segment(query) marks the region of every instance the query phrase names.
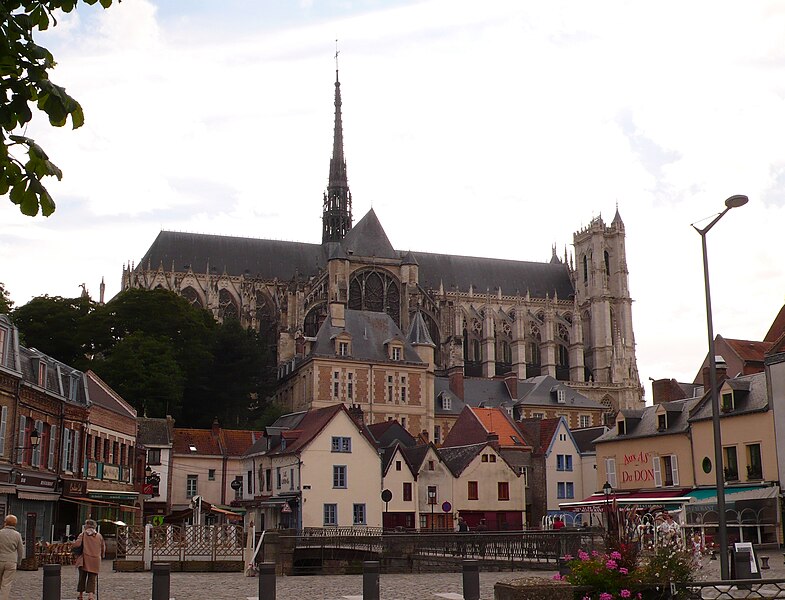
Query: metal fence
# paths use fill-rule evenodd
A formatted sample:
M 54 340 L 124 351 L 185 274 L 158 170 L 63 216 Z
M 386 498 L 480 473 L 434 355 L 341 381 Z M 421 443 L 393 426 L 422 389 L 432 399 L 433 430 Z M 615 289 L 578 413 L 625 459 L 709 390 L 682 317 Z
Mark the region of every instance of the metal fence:
M 688 600 L 696 599 L 727 600 L 773 598 L 785 599 L 785 580 L 763 580 L 755 579 L 753 580 L 712 581 L 699 581 L 687 583 L 674 584 L 670 586 L 670 594 L 666 597 Z
M 118 528 L 117 545 L 117 559 L 134 560 L 143 560 L 145 549 L 150 549 L 152 561 L 187 561 L 191 560 L 218 561 L 229 561 L 242 560 L 245 539 L 242 525 L 189 525 L 183 526 L 166 525 L 149 527 L 149 538 L 146 534 L 145 526 L 122 526 Z

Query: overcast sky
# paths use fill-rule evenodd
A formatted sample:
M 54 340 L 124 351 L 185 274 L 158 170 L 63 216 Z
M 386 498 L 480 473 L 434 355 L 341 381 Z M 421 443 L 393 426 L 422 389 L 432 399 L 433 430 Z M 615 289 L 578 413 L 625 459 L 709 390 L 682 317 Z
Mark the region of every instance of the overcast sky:
M 87 123 L 80 130 L 52 129 L 38 115 L 29 130 L 64 171 L 63 181 L 48 184 L 58 206 L 53 217 L 23 218 L 7 200 L 0 202 L 0 279 L 18 305 L 42 294 L 76 297 L 83 282 L 97 300 L 100 280 L 106 277 L 107 299 L 119 291 L 123 264 L 138 262 L 161 229 L 313 242 L 321 240 L 321 205 L 332 145 L 335 39 L 339 39 L 345 148 L 356 222 L 373 206 L 395 248 L 547 262 L 553 245 L 571 252 L 572 234 L 599 214 L 610 223 L 617 205 L 627 230 L 627 252 L 639 370 L 651 403 L 649 377 L 692 381 L 707 349 L 700 237 L 689 224 L 705 225 L 731 194 L 747 194 L 750 204 L 727 214 L 708 236 L 715 331 L 725 337 L 761 340 L 785 299 L 785 264 L 781 253 L 785 194 L 785 6 L 782 2 L 682 1 L 383 1 L 126 0 L 106 11 L 83 6 L 38 40 L 54 52 L 58 65 L 51 77 L 83 103 Z

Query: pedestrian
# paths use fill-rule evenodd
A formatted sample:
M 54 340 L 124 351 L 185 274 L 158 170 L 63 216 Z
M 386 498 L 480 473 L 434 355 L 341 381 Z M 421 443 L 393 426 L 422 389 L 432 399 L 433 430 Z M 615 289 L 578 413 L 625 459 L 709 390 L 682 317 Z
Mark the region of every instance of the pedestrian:
M 4 518 L 4 526 L 0 531 L 0 600 L 8 600 L 12 583 L 16 574 L 17 567 L 21 562 L 24 556 L 24 546 L 20 533 L 16 530 L 17 518 L 15 515 L 9 514 Z
M 463 518 L 459 516 L 458 521 L 458 531 L 461 532 L 468 532 L 469 530 L 468 526 Z
M 91 519 L 87 519 L 84 524 L 83 530 L 72 546 L 81 550 L 76 559 L 75 564 L 78 569 L 79 575 L 77 590 L 78 594 L 78 600 L 85 600 L 84 593 L 87 592 L 86 600 L 95 600 L 95 595 L 97 584 L 97 579 L 100 568 L 101 560 L 105 557 L 106 547 L 103 537 L 96 530 L 97 523 Z
M 558 530 L 562 529 L 565 525 L 560 516 L 556 516 L 553 521 L 552 526 L 553 530 Z

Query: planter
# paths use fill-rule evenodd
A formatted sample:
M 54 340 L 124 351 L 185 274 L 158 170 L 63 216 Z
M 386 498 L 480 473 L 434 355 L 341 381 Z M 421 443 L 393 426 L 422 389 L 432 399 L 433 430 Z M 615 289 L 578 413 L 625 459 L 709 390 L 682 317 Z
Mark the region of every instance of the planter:
M 496 583 L 494 587 L 494 600 L 572 600 L 576 597 L 580 597 L 577 592 L 585 592 L 590 590 L 582 586 L 575 586 L 563 581 L 534 577 L 529 577 Z

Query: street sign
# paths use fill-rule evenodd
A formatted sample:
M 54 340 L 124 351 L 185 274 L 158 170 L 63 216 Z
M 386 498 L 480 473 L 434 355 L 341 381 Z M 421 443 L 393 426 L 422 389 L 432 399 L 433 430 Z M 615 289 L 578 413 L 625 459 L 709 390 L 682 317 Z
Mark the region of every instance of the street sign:
M 243 483 L 240 479 L 236 479 L 232 481 L 230 485 L 233 490 L 237 491 L 241 489 L 243 485 Z
M 284 513 L 290 513 L 293 511 L 292 510 L 288 503 L 284 503 L 281 509 L 281 512 Z
M 452 508 L 452 504 L 448 501 L 446 501 L 442 504 L 442 508 L 443 512 L 447 513 L 451 512 Z
M 164 524 L 164 516 L 162 515 L 154 515 L 151 520 L 153 526 L 160 526 Z
M 153 493 L 153 485 L 147 483 L 142 485 L 142 493 L 148 495 L 152 495 Z
M 388 502 L 392 500 L 393 496 L 392 492 L 388 489 L 384 489 L 381 494 L 381 498 L 384 502 Z

